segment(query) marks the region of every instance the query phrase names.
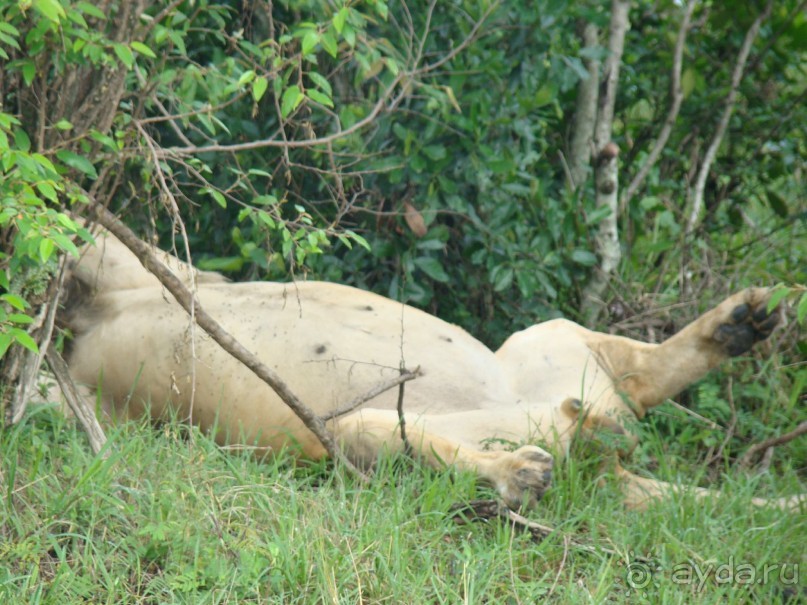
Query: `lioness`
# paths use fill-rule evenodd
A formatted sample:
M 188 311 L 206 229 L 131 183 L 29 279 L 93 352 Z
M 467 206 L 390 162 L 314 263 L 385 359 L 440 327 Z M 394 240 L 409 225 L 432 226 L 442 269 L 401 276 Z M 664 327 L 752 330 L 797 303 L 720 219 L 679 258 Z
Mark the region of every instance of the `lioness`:
M 595 332 L 566 320 L 548 321 L 512 335 L 496 353 L 459 328 L 412 307 L 354 288 L 323 282 L 269 283 L 226 283 L 215 274 L 199 273 L 197 293 L 203 307 L 242 343 L 282 377 L 299 398 L 320 415 L 327 415 L 405 368 L 419 368 L 419 376 L 406 384 L 404 406 L 407 438 L 415 453 L 432 466 L 447 464 L 472 471 L 496 488 L 507 505 L 514 507 L 540 499 L 550 484 L 553 460 L 566 455 L 574 436 L 614 435 L 623 438 L 617 451 L 624 456 L 631 451 L 630 424 L 731 356 L 740 355 L 771 334 L 781 314 L 767 314 L 768 290 L 752 288 L 736 293 L 659 346 Z M 76 334 L 67 359 L 73 378 L 99 391 L 117 416 L 138 417 L 147 412 L 159 420 L 173 410 L 206 431 L 214 431 L 218 443 L 244 443 L 263 452 L 289 447 L 308 459 L 326 456 L 324 448 L 274 392 L 191 323 L 187 315 L 131 253 L 111 235 L 103 235 L 97 247 L 88 247 L 72 272 L 74 284 L 91 290 L 90 298 L 67 312 L 67 322 Z M 396 388 L 383 393 L 357 409 L 328 421 L 346 455 L 358 465 L 370 466 L 382 449 L 402 450 Z M 635 476 L 616 465 L 628 506 L 638 506 L 679 487 Z M 167 257 L 174 271 L 184 275 L 190 269 L 174 257 Z M 799 498 L 755 502 L 796 507 Z M 498 447 L 503 443 L 521 444 L 512 451 Z M 710 492 L 694 487 L 699 498 Z M 543 442 L 547 451 L 530 443 Z

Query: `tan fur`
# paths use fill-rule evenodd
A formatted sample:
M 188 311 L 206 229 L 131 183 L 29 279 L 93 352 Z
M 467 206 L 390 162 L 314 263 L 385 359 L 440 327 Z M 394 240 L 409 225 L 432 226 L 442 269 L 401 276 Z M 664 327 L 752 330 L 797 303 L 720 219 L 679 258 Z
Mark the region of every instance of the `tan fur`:
M 322 416 L 398 374 L 402 365 L 422 374 L 404 387 L 407 439 L 424 461 L 434 465 L 451 464 L 474 471 L 496 488 L 511 507 L 540 498 L 549 483 L 553 459 L 548 452 L 530 443 L 541 442 L 556 458 L 565 456 L 576 433 L 595 438 L 604 432 L 623 438 L 618 450 L 627 455 L 636 441 L 624 428 L 729 356 L 713 336 L 740 304 L 757 308 L 767 300 L 766 290 L 750 289 L 736 294 L 660 346 L 591 331 L 566 320 L 549 321 L 512 335 L 495 354 L 461 329 L 414 308 L 347 286 L 317 282 L 289 283 L 199 283 L 200 304 L 232 334 L 281 376 L 300 399 Z M 115 239 L 108 236 L 106 251 L 92 250 L 74 271 L 80 282 L 102 284 L 95 298 L 85 306 L 69 361 L 74 378 L 93 387 L 100 381 L 106 401 L 119 416 L 139 417 L 148 411 L 157 419 L 174 412 L 214 434 L 219 443 L 246 444 L 262 451 L 292 448 L 307 459 L 325 456 L 322 446 L 271 390 L 197 328 L 192 331 L 186 314 Z M 398 429 L 397 389 L 392 389 L 329 424 L 349 458 L 369 467 L 382 449 L 397 450 L 403 448 Z M 630 504 L 637 505 L 674 487 L 639 478 L 619 468 Z M 502 444 L 513 444 L 518 448 L 509 452 Z

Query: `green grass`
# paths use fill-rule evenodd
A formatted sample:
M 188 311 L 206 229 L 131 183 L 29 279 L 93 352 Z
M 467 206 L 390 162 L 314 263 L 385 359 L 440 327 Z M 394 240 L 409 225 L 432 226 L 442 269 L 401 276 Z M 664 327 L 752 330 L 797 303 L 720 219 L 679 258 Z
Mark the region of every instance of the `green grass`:
M 729 495 L 717 502 L 697 503 L 686 497 L 668 500 L 643 513 L 624 510 L 614 484 L 599 485 L 596 465 L 571 461 L 558 466 L 554 487 L 530 518 L 563 531 L 540 542 L 500 521 L 456 525 L 447 513 L 453 504 L 491 495 L 468 475 L 434 471 L 399 460 L 383 460 L 370 486 L 359 487 L 342 470 L 328 466 L 299 467 L 283 459 L 260 463 L 245 454 L 225 453 L 196 432 L 190 440 L 185 429 L 171 424 L 158 429 L 134 425 L 117 428 L 109 434 L 113 455 L 106 461 L 91 455 L 83 434 L 51 407 L 34 408 L 24 422 L 0 434 L 0 603 L 190 603 L 575 603 L 754 603 L 782 602 L 792 590 L 804 597 L 805 573 L 805 516 L 750 507 L 751 495 L 789 495 L 802 489 L 797 473 L 784 460 L 774 474 L 760 478 L 729 474 L 722 483 Z M 643 444 L 642 460 L 662 456 L 668 447 L 649 431 L 651 442 Z M 764 565 L 788 566 L 768 572 L 767 582 L 742 587 L 737 579 L 762 579 Z M 723 564 L 722 575 L 701 581 L 696 575 Z M 694 464 L 684 476 L 689 482 L 704 480 Z M 659 466 L 658 477 L 669 479 L 681 469 Z M 649 564 L 635 556 L 649 556 Z

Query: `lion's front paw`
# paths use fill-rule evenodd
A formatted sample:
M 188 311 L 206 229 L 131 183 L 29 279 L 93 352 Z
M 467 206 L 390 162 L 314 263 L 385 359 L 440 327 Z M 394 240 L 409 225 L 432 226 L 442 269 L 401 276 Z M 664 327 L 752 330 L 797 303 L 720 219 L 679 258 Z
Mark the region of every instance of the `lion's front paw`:
M 500 463 L 499 474 L 496 486 L 506 505 L 515 511 L 524 506 L 530 507 L 534 505 L 541 499 L 551 483 L 553 460 L 549 454 L 537 446 L 524 446 L 511 453 L 506 453 Z
M 769 315 L 767 308 L 769 297 L 769 291 L 765 289 L 758 289 L 754 288 L 745 291 L 726 301 L 736 303 L 728 311 L 728 317 L 714 330 L 713 339 L 721 345 L 729 356 L 735 356 L 745 353 L 757 342 L 768 338 L 781 319 L 781 312 L 777 307 Z M 731 301 L 737 297 L 741 300 Z

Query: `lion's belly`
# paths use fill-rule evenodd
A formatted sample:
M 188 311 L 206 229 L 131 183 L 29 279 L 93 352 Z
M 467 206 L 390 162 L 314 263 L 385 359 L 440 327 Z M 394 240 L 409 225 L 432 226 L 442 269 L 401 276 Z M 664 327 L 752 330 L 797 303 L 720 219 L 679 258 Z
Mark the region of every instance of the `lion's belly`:
M 306 282 L 295 284 L 254 283 L 199 287 L 201 305 L 237 339 L 273 370 L 304 403 L 320 414 L 337 409 L 378 384 L 398 375 L 401 365 L 411 371 L 419 368 L 422 375 L 406 384 L 404 404 L 408 413 L 442 414 L 509 404 L 513 400 L 494 354 L 462 330 L 415 309 L 372 294 L 339 285 Z M 248 440 L 273 447 L 296 441 L 304 445 L 312 440 L 298 419 L 265 384 L 225 352 L 198 327 L 192 330 L 185 312 L 158 288 L 108 293 L 98 301 L 103 312 L 91 329 L 75 341 L 70 366 L 78 379 L 92 385 L 102 376 L 104 395 L 119 408 L 125 404 L 129 416 L 139 416 L 149 404 L 153 415 L 162 416 L 171 409 L 206 429 L 218 426 L 220 441 Z M 394 408 L 397 403 L 397 387 L 367 402 L 366 407 Z

